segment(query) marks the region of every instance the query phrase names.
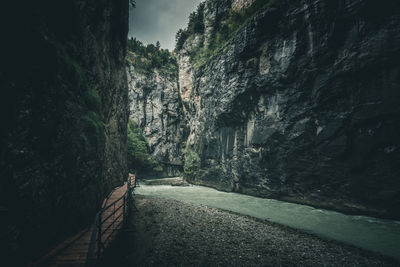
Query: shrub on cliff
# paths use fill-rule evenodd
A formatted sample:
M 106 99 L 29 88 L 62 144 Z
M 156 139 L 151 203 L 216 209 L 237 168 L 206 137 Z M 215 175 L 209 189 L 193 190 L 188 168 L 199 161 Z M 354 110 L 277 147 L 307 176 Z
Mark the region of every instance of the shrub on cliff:
M 191 149 L 186 149 L 184 159 L 184 174 L 187 176 L 193 175 L 195 171 L 199 169 L 200 165 L 200 158 L 198 154 L 194 151 Z
M 172 75 L 177 75 L 178 68 L 176 59 L 168 49 L 161 49 L 158 41 L 156 45 L 153 44 L 145 45 L 140 41 L 135 38 L 130 38 L 127 43 L 127 62 L 135 67 L 136 70 L 143 73 L 150 73 L 157 69 L 163 72 L 168 73 Z
M 150 153 L 149 146 L 145 136 L 142 131 L 135 122 L 129 120 L 128 127 L 128 134 L 127 147 L 128 155 L 127 155 L 129 171 L 133 172 L 136 170 L 149 170 L 162 171 L 162 168 L 155 158 L 154 159 Z
M 183 47 L 184 44 L 190 35 L 189 31 L 181 29 L 180 28 L 176 34 L 175 40 L 176 38 L 175 52 L 179 52 Z
M 200 3 L 198 7 L 196 12 L 192 12 L 189 16 L 188 30 L 190 34 L 195 34 L 200 33 L 198 34 L 203 34 L 205 29 L 204 20 L 204 9 L 205 5 L 204 3 Z
M 205 3 L 201 3 L 198 7 L 196 12 L 192 12 L 189 16 L 189 20 L 187 28 L 183 30 L 184 29 L 179 29 L 176 35 L 176 43 L 175 52 L 177 52 L 181 50 L 182 49 L 185 42 L 188 38 L 190 36 L 194 34 L 204 34 L 205 29 L 204 20 L 204 11 Z
M 215 19 L 212 32 L 207 46 L 202 42 L 190 52 L 190 57 L 192 65 L 196 68 L 207 64 L 212 58 L 221 53 L 226 46 L 230 43 L 241 29 L 249 23 L 249 21 L 261 11 L 273 5 L 279 1 L 275 0 L 255 0 L 252 5 L 246 8 L 239 10 L 230 9 L 226 17 Z M 198 6 L 197 12 L 192 13 L 189 18 L 188 26 L 185 30 L 180 29 L 176 35 L 176 43 L 175 52 L 177 53 L 181 50 L 188 39 L 195 34 L 204 34 L 204 2 Z M 199 22 L 200 18 L 202 22 Z

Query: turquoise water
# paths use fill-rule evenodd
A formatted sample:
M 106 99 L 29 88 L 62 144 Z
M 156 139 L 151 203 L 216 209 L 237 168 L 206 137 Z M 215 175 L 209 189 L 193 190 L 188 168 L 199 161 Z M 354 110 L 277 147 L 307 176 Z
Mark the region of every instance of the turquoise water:
M 271 199 L 265 199 L 234 193 L 221 192 L 214 189 L 200 186 L 179 187 L 166 185 L 156 186 L 142 185 L 135 189 L 135 193 L 143 195 L 160 197 L 204 205 L 231 211 L 259 218 L 264 219 L 331 239 L 354 245 L 369 250 L 378 252 L 395 258 L 400 259 L 400 221 L 387 220 L 364 216 L 356 216 L 346 215 L 338 212 L 314 208 L 309 206 L 289 203 Z

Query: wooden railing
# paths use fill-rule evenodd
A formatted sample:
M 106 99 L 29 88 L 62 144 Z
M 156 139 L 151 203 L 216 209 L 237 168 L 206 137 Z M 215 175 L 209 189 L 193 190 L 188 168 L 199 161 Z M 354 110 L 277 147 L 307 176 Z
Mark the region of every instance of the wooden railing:
M 136 184 L 134 175 L 129 175 L 126 191 L 122 196 L 108 204 L 104 207 L 96 214 L 90 240 L 86 261 L 86 266 L 90 267 L 95 265 L 95 264 L 101 257 L 105 249 L 115 236 L 118 230 L 122 228 L 128 217 L 132 195 L 132 192 Z

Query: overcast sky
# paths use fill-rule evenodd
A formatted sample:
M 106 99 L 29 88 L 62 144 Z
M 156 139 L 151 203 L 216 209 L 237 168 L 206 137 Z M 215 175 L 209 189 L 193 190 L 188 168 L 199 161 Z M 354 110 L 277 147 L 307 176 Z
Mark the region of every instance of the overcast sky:
M 147 44 L 154 43 L 159 40 L 162 48 L 167 48 L 173 51 L 175 44 L 175 35 L 179 28 L 186 28 L 188 21 L 188 17 L 191 12 L 195 11 L 201 0 L 136 0 L 136 9 L 131 9 L 130 16 L 130 23 L 129 37 L 133 37 Z

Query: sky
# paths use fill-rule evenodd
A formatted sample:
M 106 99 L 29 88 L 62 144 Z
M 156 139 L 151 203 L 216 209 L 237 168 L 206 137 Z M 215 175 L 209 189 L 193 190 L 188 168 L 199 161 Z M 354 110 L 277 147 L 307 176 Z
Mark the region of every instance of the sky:
M 128 37 L 136 38 L 146 44 L 152 43 L 154 44 L 159 40 L 162 48 L 168 48 L 169 50 L 173 50 L 175 45 L 175 35 L 179 28 L 186 28 L 188 21 L 188 17 L 191 12 L 195 11 L 198 5 L 203 0 L 136 0 L 136 9 L 130 9 L 129 27 L 130 26 Z

